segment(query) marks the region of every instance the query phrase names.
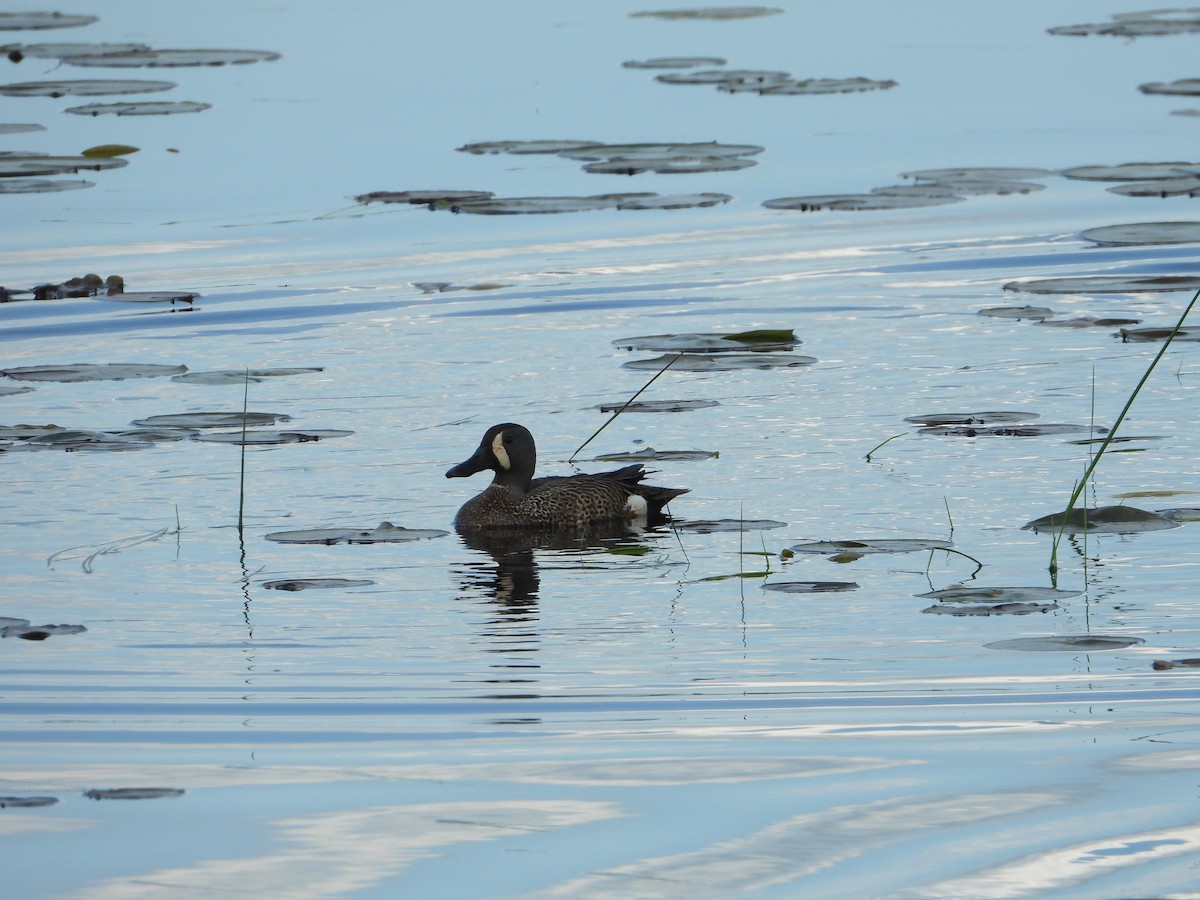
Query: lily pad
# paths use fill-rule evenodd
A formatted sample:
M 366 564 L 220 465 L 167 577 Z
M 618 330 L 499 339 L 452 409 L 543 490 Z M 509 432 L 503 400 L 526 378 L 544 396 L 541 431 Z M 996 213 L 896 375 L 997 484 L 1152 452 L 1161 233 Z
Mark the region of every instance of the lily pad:
M 978 311 L 977 315 L 989 317 L 1006 318 L 1021 320 L 1028 319 L 1038 320 L 1050 318 L 1055 312 L 1050 308 L 1027 305 L 1018 307 L 995 307 L 982 309 Z
M 281 54 L 272 51 L 207 49 L 136 49 L 123 52 L 107 52 L 96 54 L 73 54 L 63 58 L 63 62 L 69 65 L 88 67 L 178 67 L 235 65 L 278 60 Z
M 652 11 L 629 12 L 630 17 L 647 17 L 671 20 L 732 20 L 780 14 L 785 11 L 781 8 L 754 6 L 728 6 L 720 7 L 686 8 Z
M 119 291 L 115 293 L 111 292 L 99 295 L 100 299 L 116 302 L 148 304 L 157 303 L 169 304 L 182 303 L 190 304 L 200 297 L 198 293 L 183 291 L 154 291 L 132 292 Z
M 1101 533 L 1128 534 L 1169 529 L 1179 527 L 1180 523 L 1160 514 L 1128 506 L 1121 505 L 1086 509 L 1073 509 L 1066 513 L 1057 513 L 1041 517 L 1027 523 L 1021 528 L 1038 533 L 1055 533 L 1062 531 L 1069 533 Z
M 267 589 L 294 592 L 313 589 L 338 589 L 374 585 L 375 581 L 368 579 L 357 579 L 326 577 L 324 578 L 288 579 L 274 580 L 263 582 L 261 586 Z
M 65 14 L 57 12 L 0 12 L 0 30 L 38 30 L 75 27 L 79 27 L 97 22 L 99 17 L 88 15 Z
M 1032 419 L 1040 418 L 1040 414 L 1027 412 L 1009 411 L 986 411 L 982 412 L 956 413 L 941 413 L 904 417 L 904 422 L 925 426 L 964 425 L 980 425 L 992 423 L 1009 423 L 1026 422 Z
M 58 803 L 58 799 L 50 796 L 25 796 L 21 797 L 9 796 L 0 796 L 0 808 L 35 808 L 49 806 Z
M 87 628 L 81 625 L 51 624 L 37 626 L 26 624 L 13 624 L 0 628 L 0 637 L 6 638 L 13 637 L 33 641 L 42 641 L 53 635 L 76 634 L 86 632 Z
M 194 437 L 196 441 L 226 443 L 241 445 L 275 445 L 295 443 L 305 443 L 352 435 L 354 431 L 333 429 L 307 429 L 278 431 L 262 430 L 199 434 Z
M 1104 226 L 1088 229 L 1080 233 L 1082 238 L 1104 245 L 1125 245 L 1195 243 L 1200 242 L 1200 222 L 1190 221 L 1166 221 Z
M 1083 316 L 1062 320 L 1044 320 L 1034 323 L 1038 326 L 1046 327 L 1075 328 L 1102 327 L 1107 328 L 1128 326 L 1138 324 L 1141 320 L 1137 319 L 1115 318 L 1099 318 Z
M 209 371 L 203 372 L 195 372 L 174 376 L 173 381 L 204 385 L 243 385 L 248 380 L 253 383 L 262 382 L 269 378 L 315 373 L 324 371 L 323 367 L 304 367 L 300 368 L 277 368 Z
M 898 553 L 952 548 L 952 542 L 939 540 L 923 539 L 867 539 L 857 540 L 815 541 L 794 545 L 788 549 L 795 553 L 805 553 L 825 555 L 847 555 L 854 557 L 868 554 L 889 553 Z
M 974 438 L 981 437 L 1036 437 L 1085 432 L 1103 434 L 1107 432 L 1107 428 L 1070 424 L 1029 424 L 1027 425 L 1000 425 L 983 427 L 965 426 L 931 426 L 921 428 L 918 433 L 939 436 L 964 437 Z
M 704 353 L 664 354 L 658 357 L 628 361 L 622 366 L 629 369 L 658 371 L 670 363 L 672 371 L 685 372 L 713 372 L 749 369 L 763 369 L 810 366 L 818 362 L 817 358 L 800 354 L 763 352 L 741 353 Z
M 137 800 L 169 798 L 183 796 L 186 791 L 176 788 L 118 788 L 116 789 L 96 789 L 85 791 L 84 796 L 89 799 L 96 800 Z
M 799 80 L 790 80 L 780 83 L 767 85 L 758 90 L 759 95 L 770 96 L 822 95 L 831 94 L 856 93 L 879 90 L 885 90 L 898 86 L 898 82 L 890 79 L 873 79 L 861 77 L 849 78 L 818 78 Z M 733 86 L 719 85 L 718 90 L 737 90 Z
M 1138 85 L 1138 90 L 1145 94 L 1156 95 L 1189 96 L 1200 96 L 1200 78 L 1186 78 L 1170 82 L 1151 82 Z
M 1200 341 L 1200 328 L 1195 327 L 1174 329 L 1174 327 L 1144 327 L 1142 328 L 1121 328 L 1119 334 L 1123 342 L 1153 342 L 1162 341 L 1174 334 L 1173 341 L 1191 342 Z
M 0 134 L 5 134 L 26 133 L 42 131 L 46 130 L 45 126 L 39 124 L 27 123 L 0 123 Z
M 704 66 L 724 66 L 728 60 L 718 57 L 658 57 L 645 60 L 631 60 L 623 62 L 622 66 L 627 68 L 650 69 L 663 69 L 694 68 Z
M 491 199 L 495 195 L 488 191 L 460 190 L 409 190 L 407 191 L 377 191 L 355 196 L 355 201 L 361 204 L 378 203 L 400 203 L 416 205 L 428 205 L 441 203 Z
M 455 149 L 459 151 L 478 155 L 489 154 L 559 154 L 565 151 L 594 146 L 599 146 L 601 142 L 582 140 L 507 140 L 505 141 L 490 141 L 469 143 Z
M 795 210 L 809 212 L 824 210 L 837 211 L 875 211 L 926 207 L 944 205 L 961 201 L 964 197 L 934 192 L 916 195 L 852 194 L 813 195 L 770 199 L 761 204 L 768 209 Z
M 673 527 L 680 531 L 700 534 L 721 533 L 737 533 L 749 531 L 771 530 L 782 527 L 786 527 L 787 523 L 773 520 L 720 519 L 721 520 L 699 520 L 680 522 L 675 523 Z
M 921 181 L 943 183 L 989 181 L 1023 181 L 1028 179 L 1049 177 L 1058 173 L 1051 170 L 1029 167 L 959 167 L 916 170 L 901 173 L 901 177 Z
M 206 428 L 267 426 L 282 422 L 290 421 L 292 417 L 278 412 L 199 412 L 156 415 L 132 421 L 132 425 L 150 427 Z
M 743 352 L 751 347 L 757 350 L 768 351 L 789 349 L 802 343 L 791 329 L 761 329 L 753 331 L 734 333 L 684 333 L 641 336 L 614 340 L 613 345 L 622 349 L 632 350 L 666 352 L 709 353 Z
M 964 179 L 945 183 L 927 182 L 891 187 L 874 188 L 871 193 L 898 194 L 912 194 L 936 196 L 939 190 L 943 195 L 964 196 L 1027 194 L 1044 190 L 1046 185 L 1033 182 L 994 180 L 989 181 Z
M 1054 602 L 1083 594 L 1083 591 L 1058 589 L 1038 586 L 993 586 L 957 585 L 953 587 L 916 594 L 917 597 L 931 599 L 944 603 L 1031 603 Z
M 112 53 L 122 53 L 150 49 L 148 45 L 139 43 L 100 43 L 78 42 L 59 42 L 57 43 L 37 43 L 31 44 L 17 43 L 0 45 L 0 54 L 4 54 L 13 62 L 18 62 L 26 58 L 59 59 L 67 56 L 88 54 L 97 55 Z
M 593 144 L 574 149 L 559 151 L 557 155 L 570 159 L 585 161 L 597 161 L 613 159 L 632 160 L 657 160 L 673 158 L 694 159 L 729 158 L 752 156 L 762 153 L 765 148 L 758 145 L 740 144 L 728 144 L 712 141 L 708 142 L 608 144 Z
M 985 648 L 1026 651 L 1053 651 L 1086 652 L 1119 650 L 1145 643 L 1142 638 L 1133 637 L 1084 634 L 1085 635 L 1055 635 L 1007 639 L 984 644 Z
M 621 402 L 598 405 L 594 407 L 602 412 L 614 412 L 618 411 L 652 413 L 688 411 L 719 406 L 720 402 L 713 400 L 656 400 L 650 401 Z
M 35 178 L 2 178 L 0 182 L 0 194 L 35 193 L 50 193 L 94 187 L 96 183 L 84 180 L 39 179 Z
M 498 197 L 484 200 L 450 201 L 431 205 L 431 208 L 446 208 L 452 212 L 485 215 L 552 214 L 612 209 L 616 207 L 618 201 L 602 196 L 536 196 L 532 197 Z
M 1092 165 L 1073 167 L 1064 170 L 1060 173 L 1069 179 L 1103 181 L 1138 181 L 1174 179 L 1184 175 L 1192 175 L 1200 173 L 1200 163 L 1177 161 L 1152 163 L 1144 162 L 1128 163 L 1116 165 Z
M 1100 275 L 1051 278 L 1008 282 L 1002 287 L 1007 291 L 1043 294 L 1079 294 L 1090 295 L 1116 293 L 1162 292 L 1173 291 L 1194 291 L 1200 289 L 1200 276 L 1180 275 Z
M 66 80 L 29 82 L 0 85 L 0 95 L 21 97 L 101 96 L 106 95 L 147 93 L 165 91 L 176 87 L 175 82 L 143 80 L 90 79 L 82 80 Z
M 709 459 L 719 457 L 719 452 L 715 451 L 689 450 L 679 450 L 659 451 L 647 446 L 643 450 L 602 454 L 594 457 L 593 461 L 602 462 L 677 461 L 688 461 Z
M 1143 182 L 1136 182 L 1121 184 L 1106 188 L 1109 192 L 1125 196 L 1165 198 L 1175 196 L 1183 196 L 1194 197 L 1200 194 L 1200 176 L 1186 176 L 1184 177 Z
M 387 521 L 372 529 L 348 528 L 320 528 L 270 533 L 265 536 L 268 540 L 282 543 L 323 544 L 329 545 L 342 543 L 353 544 L 407 542 L 446 536 L 448 532 L 436 529 L 410 529 L 393 525 Z
M 29 437 L 22 446 L 23 449 L 42 449 L 55 448 L 70 451 L 86 450 L 121 451 L 147 449 L 153 446 L 153 442 L 132 435 L 109 432 L 75 429 L 60 429 L 48 433 Z
M 633 198 L 617 203 L 617 210 L 663 210 L 710 207 L 728 202 L 733 199 L 732 195 L 720 193 L 697 193 L 691 194 L 657 195 L 651 197 Z
M 610 174 L 630 176 L 650 172 L 657 174 L 692 174 L 728 171 L 736 171 L 757 165 L 756 161 L 742 158 L 699 157 L 695 158 L 629 159 L 620 158 L 584 164 L 583 170 L 591 174 Z M 626 206 L 623 208 L 648 208 L 646 207 Z M 719 197 L 724 195 L 709 195 Z M 715 205 L 711 203 L 703 205 Z
M 836 592 L 857 590 L 860 584 L 853 582 L 831 581 L 789 581 L 787 582 L 774 582 L 761 585 L 763 590 L 788 593 L 813 593 Z
M 1034 613 L 1045 613 L 1054 611 L 1060 608 L 1058 604 L 1054 603 L 1007 602 L 988 605 L 954 605 L 936 604 L 921 610 L 925 614 L 936 614 L 956 616 L 1027 615 Z
M 730 85 L 742 85 L 755 90 L 776 84 L 783 84 L 791 79 L 790 72 L 773 70 L 723 69 L 711 69 L 692 72 L 669 73 L 655 76 L 655 80 L 668 84 L 705 85 L 725 86 Z
M 0 375 L 20 380 L 33 381 L 63 382 L 67 383 L 159 377 L 184 373 L 188 367 L 181 365 L 122 363 L 96 364 L 92 363 L 73 363 L 75 364 L 28 366 L 0 370 Z
M 8 385 L 0 384 L 0 397 L 9 396 L 30 392 L 34 390 L 33 386 L 23 385 Z
M 119 168 L 128 165 L 128 160 L 116 158 L 91 158 L 83 156 L 60 156 L 31 153 L 0 153 L 0 178 L 34 176 L 43 176 L 77 172 L 82 169 L 97 171 Z
M 122 116 L 166 115 L 182 113 L 192 113 L 211 109 L 213 104 L 191 101 L 149 101 L 139 102 L 96 103 L 67 108 L 65 112 L 74 114 L 95 116 L 107 114 Z

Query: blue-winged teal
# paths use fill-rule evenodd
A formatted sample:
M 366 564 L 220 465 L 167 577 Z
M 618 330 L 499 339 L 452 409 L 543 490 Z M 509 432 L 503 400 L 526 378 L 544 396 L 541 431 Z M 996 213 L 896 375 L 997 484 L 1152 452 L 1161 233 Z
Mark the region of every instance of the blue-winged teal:
M 461 528 L 520 528 L 534 527 L 564 529 L 602 522 L 630 522 L 635 520 L 661 518 L 664 504 L 688 490 L 644 485 L 640 483 L 646 475 L 642 465 L 635 464 L 607 473 L 535 478 L 536 450 L 533 435 L 520 424 L 505 423 L 494 426 L 487 431 L 474 455 L 446 472 L 448 478 L 468 476 L 487 469 L 496 472 L 492 484 L 480 494 L 464 504 L 455 517 L 455 525 Z

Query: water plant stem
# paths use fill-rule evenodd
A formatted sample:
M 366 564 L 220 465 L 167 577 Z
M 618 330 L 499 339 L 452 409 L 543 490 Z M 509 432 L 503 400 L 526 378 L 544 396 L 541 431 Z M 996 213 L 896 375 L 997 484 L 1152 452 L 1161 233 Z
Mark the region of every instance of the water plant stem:
M 244 511 L 246 464 L 246 444 L 247 428 L 248 394 L 250 379 L 248 367 L 245 372 L 243 407 L 242 412 L 243 416 L 242 431 L 240 445 L 240 470 L 239 493 L 238 524 L 239 537 L 243 534 L 244 524 Z
M 648 388 L 652 384 L 677 361 L 682 357 L 683 353 L 678 353 L 670 360 L 633 395 L 618 409 L 586 440 L 575 450 L 567 460 L 568 464 L 572 463 L 576 456 L 597 436 Z

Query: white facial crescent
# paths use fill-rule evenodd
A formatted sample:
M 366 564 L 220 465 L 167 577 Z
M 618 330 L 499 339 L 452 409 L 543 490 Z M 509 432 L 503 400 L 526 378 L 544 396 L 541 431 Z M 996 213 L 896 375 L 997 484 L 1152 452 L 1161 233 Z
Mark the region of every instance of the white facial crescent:
M 495 435 L 492 442 L 491 448 L 494 455 L 501 467 L 506 470 L 511 470 L 511 464 L 506 450 L 503 444 L 503 431 Z

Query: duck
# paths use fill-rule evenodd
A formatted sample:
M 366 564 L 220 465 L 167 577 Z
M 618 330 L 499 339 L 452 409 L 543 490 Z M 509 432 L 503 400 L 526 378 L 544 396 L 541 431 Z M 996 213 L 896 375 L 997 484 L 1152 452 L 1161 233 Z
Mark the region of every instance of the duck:
M 662 520 L 664 505 L 690 489 L 660 487 L 640 483 L 650 473 L 639 463 L 605 473 L 533 478 L 536 465 L 536 445 L 531 431 L 517 423 L 502 423 L 488 428 L 474 454 L 445 473 L 447 478 L 466 477 L 488 469 L 495 473 L 492 483 L 482 492 L 462 505 L 453 522 L 458 529 L 570 529 L 605 523 L 626 523 Z

